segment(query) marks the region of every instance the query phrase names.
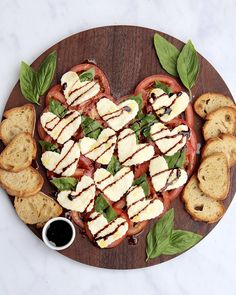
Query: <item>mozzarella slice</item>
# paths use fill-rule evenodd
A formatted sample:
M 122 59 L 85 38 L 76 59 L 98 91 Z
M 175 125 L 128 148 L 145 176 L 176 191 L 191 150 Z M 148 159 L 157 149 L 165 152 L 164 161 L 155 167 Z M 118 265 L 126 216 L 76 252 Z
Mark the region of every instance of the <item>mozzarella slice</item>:
M 100 99 L 97 104 L 96 106 L 99 114 L 102 119 L 107 122 L 108 126 L 112 128 L 113 130 L 117 131 L 121 129 L 128 123 L 133 119 L 135 118 L 139 110 L 139 107 L 137 102 L 133 100 L 128 100 L 121 102 L 118 106 L 109 99 L 104 97 L 104 98 Z
M 72 71 L 69 71 L 62 76 L 61 81 L 61 85 L 63 85 L 64 91 L 64 95 L 66 99 L 68 105 L 72 106 L 76 106 L 86 101 L 87 101 L 97 95 L 100 91 L 100 84 L 94 80 L 81 82 L 77 73 Z
M 46 133 L 49 135 L 56 141 L 60 144 L 63 144 L 71 138 L 76 132 L 79 128 L 81 123 L 81 117 L 79 112 L 70 110 L 72 111 L 68 111 L 66 115 L 62 118 L 61 119 L 54 114 L 50 112 L 47 112 L 43 113 L 40 119 L 41 124 Z
M 100 168 L 95 171 L 94 176 L 94 180 L 98 189 L 102 191 L 110 200 L 115 202 L 121 199 L 121 198 L 128 190 L 131 186 L 134 178 L 134 175 L 132 171 L 129 167 L 123 167 L 122 169 L 117 172 L 114 176 L 108 171 L 106 169 Z
M 161 123 L 156 123 L 151 126 L 150 133 L 151 137 L 161 152 L 169 156 L 173 155 L 178 151 L 182 149 L 186 144 L 189 134 L 190 131 L 187 125 L 183 124 L 180 125 L 171 130 L 168 127 Z
M 105 165 L 109 163 L 113 154 L 115 147 L 115 146 L 117 139 L 116 134 L 112 129 L 108 128 L 105 128 L 100 134 L 97 140 L 87 137 L 82 138 L 79 142 L 80 147 L 81 151 L 82 154 L 92 160 Z
M 106 248 L 114 242 L 125 236 L 127 232 L 129 227 L 128 223 L 125 218 L 119 217 L 109 223 L 108 222 L 106 218 L 101 214 L 95 212 L 90 215 L 90 221 L 88 221 L 88 227 L 94 238 L 96 242 L 100 248 Z
M 95 192 L 96 190 L 94 182 L 92 178 L 85 175 L 84 175 L 78 183 L 75 191 L 68 190 L 66 191 L 62 191 L 58 193 L 57 200 L 61 206 L 69 210 L 71 210 L 76 211 L 81 213 L 86 212 L 88 212 L 92 210 L 94 206 Z
M 152 183 L 156 192 L 166 191 L 174 189 L 180 187 L 187 182 L 187 177 L 188 179 L 187 172 L 183 169 L 179 168 L 169 169 L 166 161 L 164 157 L 162 156 L 158 156 L 150 161 L 150 165 L 149 168 L 150 174 L 152 181 Z
M 154 155 L 154 150 L 153 146 L 147 143 L 141 144 L 137 144 L 136 139 L 135 132 L 131 129 L 127 128 L 122 131 L 121 132 L 118 138 L 118 153 L 119 161 L 125 166 L 130 166 L 140 164 L 151 159 Z
M 133 188 L 132 186 L 126 196 L 127 207 L 127 211 L 128 215 L 132 222 L 139 222 L 152 219 L 157 217 L 163 212 L 164 208 L 162 201 L 158 199 L 153 199 L 146 197 L 145 196 L 144 192 L 141 186 L 134 186 Z
M 60 175 L 65 176 L 72 176 L 75 172 L 79 159 L 80 155 L 80 151 L 78 143 L 77 143 L 72 140 L 67 141 L 62 148 L 60 153 L 55 152 L 51 151 L 47 151 L 42 154 L 41 159 L 42 163 L 46 169 Z
M 160 119 L 160 120 L 164 122 L 168 122 L 179 115 L 180 114 L 186 109 L 188 105 L 190 100 L 188 95 L 184 92 L 180 92 L 171 96 L 167 95 L 163 90 L 158 88 L 154 88 L 150 93 L 150 97 L 149 100 L 156 114 Z

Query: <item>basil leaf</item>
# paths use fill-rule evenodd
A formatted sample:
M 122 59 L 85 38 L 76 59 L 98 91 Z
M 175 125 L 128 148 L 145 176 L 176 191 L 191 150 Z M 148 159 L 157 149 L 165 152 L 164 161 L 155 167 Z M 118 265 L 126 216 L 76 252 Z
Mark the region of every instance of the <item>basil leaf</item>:
M 199 70 L 199 62 L 198 58 L 197 53 L 191 41 L 188 41 L 188 42 L 183 48 L 180 54 L 179 55 L 177 62 L 177 68 L 179 76 L 182 82 L 186 88 L 190 90 L 192 88 L 196 81 Z
M 154 224 L 153 228 L 150 230 L 147 236 L 147 244 L 146 248 L 147 260 L 151 258 L 155 258 L 159 256 L 163 251 L 169 243 L 169 239 L 170 239 L 172 231 L 174 219 L 174 212 L 173 208 L 172 208 Z
M 116 158 L 118 157 L 113 156 L 112 157 L 107 167 L 107 170 L 113 175 L 114 175 L 120 170 L 122 166 L 118 159 Z
M 81 117 L 82 119 L 81 123 L 84 135 L 91 138 L 97 139 L 100 134 L 101 133 L 103 129 L 102 125 L 101 125 L 96 121 L 86 116 L 82 115 Z
M 57 145 L 55 145 L 50 142 L 39 140 L 39 142 L 42 148 L 46 151 L 53 151 L 59 153 L 60 153 L 60 150 Z
M 117 214 L 115 210 L 110 206 L 111 207 L 108 207 L 105 211 L 105 216 L 108 222 L 110 222 L 114 220 L 117 216 Z
M 162 253 L 162 254 L 167 255 L 172 255 L 180 253 L 184 251 L 185 251 L 193 246 L 197 243 L 202 239 L 202 236 L 198 234 L 189 231 L 179 230 L 173 230 L 172 233 L 169 243 L 169 244 Z
M 54 51 L 48 55 L 43 61 L 40 66 L 36 76 L 37 78 L 37 83 L 38 93 L 40 96 L 44 94 L 48 89 L 51 83 L 54 76 L 56 67 L 57 59 L 57 55 L 56 51 Z
M 38 99 L 39 101 L 39 94 L 37 90 L 37 85 L 36 72 L 28 65 L 24 62 L 22 60 L 20 71 L 20 85 L 21 91 L 24 97 L 28 100 L 33 103 L 39 104 Z
M 164 38 L 157 33 L 155 33 L 154 38 L 154 44 L 156 51 L 156 53 L 159 59 L 161 66 L 170 74 L 177 77 L 178 75 L 176 65 L 177 67 L 177 59 L 179 55 L 179 50 L 173 45 Z
M 132 100 L 136 101 L 139 107 L 139 110 L 138 115 L 141 113 L 143 105 L 142 94 L 140 93 L 136 96 L 131 96 L 126 99 L 127 100 Z
M 176 152 L 174 155 L 170 156 L 164 156 L 165 159 L 168 165 L 169 170 L 170 169 L 175 168 L 182 168 L 184 165 L 186 157 L 186 151 L 184 148 L 184 150 Z
M 49 181 L 57 188 L 57 189 L 61 191 L 68 190 L 75 190 L 76 186 L 78 182 L 79 181 L 75 178 L 71 177 L 62 177 L 60 178 L 55 178 Z
M 96 199 L 95 202 L 95 211 L 104 215 L 108 222 L 110 222 L 116 218 L 117 217 L 117 213 L 116 212 L 109 204 L 103 196 L 102 194 L 99 194 Z
M 170 94 L 173 92 L 171 88 L 172 87 L 166 86 L 168 85 L 159 81 L 155 81 L 154 88 L 159 88 L 163 90 L 163 91 L 169 95 Z
M 39 104 L 39 97 L 45 93 L 48 89 L 52 81 L 55 72 L 56 66 L 57 55 L 55 51 L 47 56 L 43 61 L 40 66 L 38 71 L 34 71 L 31 67 L 24 62 L 21 63 L 20 76 L 20 85 L 21 91 L 24 97 L 28 100 L 34 103 Z
M 96 199 L 95 202 L 95 211 L 99 213 L 103 213 L 104 210 L 109 207 L 109 205 L 105 198 L 104 198 L 102 194 L 99 194 Z
M 95 73 L 95 69 L 93 68 L 91 68 L 86 71 L 82 72 L 79 76 L 80 81 L 83 82 L 88 81 L 92 81 L 94 77 Z
M 62 118 L 64 117 L 67 112 L 67 109 L 58 101 L 51 98 L 50 97 L 49 108 L 49 112 L 51 112 L 57 116 L 57 117 Z
M 149 184 L 148 183 L 146 174 L 145 174 L 140 177 L 134 180 L 132 185 L 134 186 L 137 185 L 141 186 L 145 194 L 145 196 L 148 196 L 150 192 L 149 188 Z
M 137 119 L 130 127 L 135 133 L 138 140 L 139 138 L 141 133 L 141 131 L 145 138 L 150 138 L 150 129 L 153 124 L 157 122 L 158 122 L 155 115 L 151 114 L 146 115 L 142 114 L 140 114 L 137 118 Z

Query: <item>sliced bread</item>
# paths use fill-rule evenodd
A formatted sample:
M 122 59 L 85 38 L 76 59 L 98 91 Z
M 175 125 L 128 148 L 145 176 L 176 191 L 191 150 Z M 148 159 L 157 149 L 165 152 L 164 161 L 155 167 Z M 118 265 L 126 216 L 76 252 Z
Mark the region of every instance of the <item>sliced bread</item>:
M 230 181 L 229 174 L 228 162 L 226 157 L 224 153 L 215 153 L 203 159 L 199 167 L 197 175 L 198 180 L 200 189 L 208 196 L 216 200 L 221 200 L 226 199 L 229 188 Z
M 32 159 L 35 159 L 37 149 L 35 140 L 32 138 L 31 134 L 23 132 L 14 137 L 13 139 L 6 147 L 0 155 L 0 168 L 10 171 L 14 172 L 18 172 L 23 170 L 31 165 Z
M 236 109 L 231 107 L 224 107 L 214 111 L 207 115 L 206 120 L 207 120 L 204 125 L 203 128 L 203 135 L 205 140 L 209 140 L 207 139 L 212 138 L 219 136 L 222 133 L 234 134 L 236 130 Z
M 28 197 L 34 195 L 40 191 L 43 185 L 44 180 L 37 170 L 36 170 L 31 166 L 19 172 L 11 172 L 1 169 L 0 170 L 0 185 L 6 190 L 8 194 L 12 196 L 23 197 Z
M 185 207 L 187 211 L 191 216 L 194 220 L 206 222 L 211 223 L 213 223 L 219 220 L 223 215 L 225 211 L 225 209 L 222 203 L 221 202 L 208 197 L 201 191 L 199 187 L 198 182 L 196 175 L 193 175 L 185 187 L 183 193 L 182 198 L 185 204 Z
M 210 93 L 205 93 L 201 95 L 201 96 L 197 98 L 194 104 L 194 109 L 197 114 L 201 117 L 204 118 L 210 113 L 220 108 L 227 106 L 232 106 L 236 105 L 234 103 L 229 97 L 219 93 L 214 93 L 208 92 Z
M 3 115 L 6 119 L 3 120 L 0 125 L 0 139 L 2 139 L 3 143 L 6 145 L 18 134 L 22 132 L 26 132 L 31 134 L 32 135 L 33 135 L 35 122 L 35 110 L 32 104 L 27 104 L 20 107 L 16 107 L 9 110 L 5 111 Z
M 28 224 L 42 224 L 46 222 L 50 219 L 58 216 L 61 215 L 62 211 L 63 211 L 61 206 L 55 201 L 51 198 L 41 192 L 37 193 L 37 194 L 27 198 L 23 198 L 15 197 L 14 204 L 14 206 L 18 215 L 23 221 L 24 222 Z
M 236 137 L 232 135 L 228 134 L 222 134 L 218 137 L 214 138 L 208 140 L 205 145 L 202 151 L 202 158 L 204 158 L 216 152 L 221 152 L 225 154 L 227 158 L 229 166 L 231 167 L 236 164 Z

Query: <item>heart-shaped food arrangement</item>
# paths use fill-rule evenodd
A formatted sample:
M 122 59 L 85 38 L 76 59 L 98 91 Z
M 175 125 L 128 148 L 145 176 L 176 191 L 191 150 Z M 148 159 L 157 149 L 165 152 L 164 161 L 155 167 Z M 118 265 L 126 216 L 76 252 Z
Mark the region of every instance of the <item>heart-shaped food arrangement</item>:
M 191 127 L 188 122 L 178 117 L 189 107 L 189 96 L 181 88 L 173 78 L 162 81 L 162 76 L 152 76 L 151 80 L 147 86 L 141 82 L 133 94 L 117 100 L 110 95 L 110 89 L 104 74 L 93 64 L 83 64 L 74 67 L 62 76 L 61 85 L 54 86 L 49 92 L 46 98 L 47 105 L 39 121 L 38 129 L 43 149 L 41 160 L 48 172 L 48 176 L 53 184 L 59 189 L 57 200 L 62 207 L 72 211 L 72 217 L 76 224 L 86 229 L 89 238 L 102 248 L 109 248 L 118 245 L 126 236 L 137 234 L 142 231 L 149 221 L 162 215 L 168 208 L 171 199 L 176 197 L 185 183 L 193 167 L 189 159 L 194 161 L 196 147 Z M 171 94 L 164 91 L 168 83 L 168 89 L 172 90 Z
M 206 122 L 203 127 L 203 138 L 207 141 L 202 153 L 202 160 L 196 174 L 187 182 L 195 167 L 197 148 L 197 141 L 194 129 L 194 120 L 191 89 L 196 81 L 199 70 L 198 56 L 190 40 L 180 51 L 159 35 L 155 33 L 154 42 L 157 55 L 163 68 L 170 74 L 179 78 L 188 91 L 189 96 L 174 78 L 164 75 L 153 75 L 146 78 L 138 84 L 133 94 L 120 98 L 112 97 L 108 80 L 100 68 L 92 62 L 76 65 L 63 75 L 59 84 L 52 87 L 47 94 L 45 100 L 46 106 L 38 121 L 38 132 L 42 149 L 41 162 L 47 170 L 47 175 L 51 183 L 57 188 L 56 201 L 39 192 L 43 184 L 43 179 L 39 172 L 30 166 L 36 154 L 36 145 L 33 138 L 35 115 L 34 107 L 29 104 L 6 111 L 0 127 L 0 137 L 7 146 L 0 156 L 0 184 L 11 195 L 15 195 L 15 206 L 20 217 L 28 223 L 35 224 L 35 219 L 41 224 L 53 217 L 60 215 L 63 207 L 65 212 L 87 235 L 94 245 L 104 248 L 116 247 L 129 236 L 139 235 L 152 219 L 159 218 L 147 235 L 146 244 L 147 259 L 163 255 L 177 254 L 188 249 L 200 240 L 201 236 L 192 232 L 174 229 L 174 210 L 169 208 L 172 200 L 179 196 L 184 187 L 183 200 L 188 213 L 196 220 L 208 222 L 215 222 L 223 216 L 225 210 L 222 200 L 226 198 L 230 186 L 229 170 L 236 162 L 236 148 L 235 129 L 236 113 L 232 100 L 224 95 L 207 93 L 199 97 L 195 103 L 195 110 Z M 39 99 L 50 86 L 56 66 L 56 52 L 47 57 L 38 71 L 34 71 L 24 63 L 22 65 L 20 83 L 22 94 L 30 101 L 39 104 Z M 34 77 L 35 85 L 29 84 L 29 75 Z M 22 158 L 28 159 L 22 166 Z M 22 208 L 28 205 L 29 210 Z M 21 197 L 26 199 L 23 203 Z

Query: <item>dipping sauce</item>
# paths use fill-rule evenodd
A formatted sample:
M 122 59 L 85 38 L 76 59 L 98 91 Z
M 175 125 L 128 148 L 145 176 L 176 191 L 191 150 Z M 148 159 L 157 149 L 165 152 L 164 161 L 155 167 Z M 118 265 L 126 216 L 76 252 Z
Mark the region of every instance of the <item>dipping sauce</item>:
M 54 220 L 49 226 L 46 232 L 46 236 L 48 240 L 52 245 L 57 247 L 61 247 L 69 243 L 72 238 L 73 232 L 71 227 L 70 224 L 63 220 Z

